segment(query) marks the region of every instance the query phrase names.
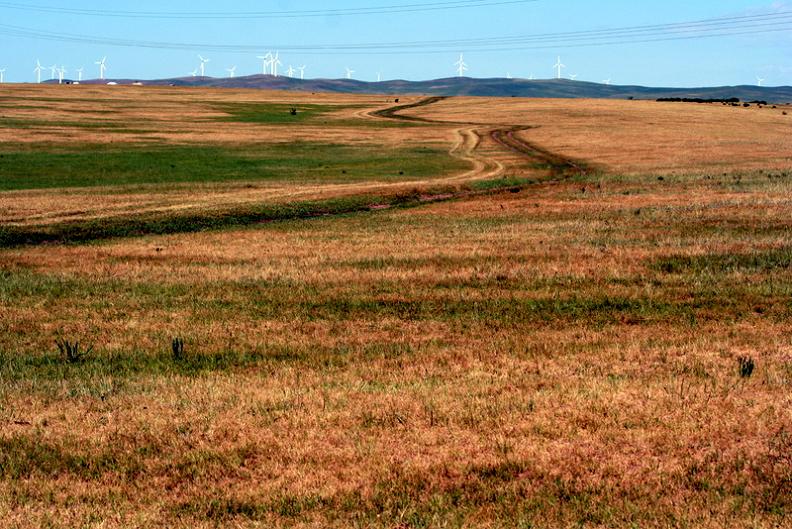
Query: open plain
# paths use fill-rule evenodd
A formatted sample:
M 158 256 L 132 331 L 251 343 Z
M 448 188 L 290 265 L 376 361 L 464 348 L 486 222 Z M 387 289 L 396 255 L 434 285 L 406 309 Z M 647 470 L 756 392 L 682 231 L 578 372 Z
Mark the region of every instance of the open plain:
M 2 527 L 176 527 L 539 528 L 584 527 L 775 528 L 789 525 L 792 491 L 792 120 L 788 108 L 620 101 L 355 96 L 227 90 L 132 87 L 4 87 L 0 88 L 0 518 Z

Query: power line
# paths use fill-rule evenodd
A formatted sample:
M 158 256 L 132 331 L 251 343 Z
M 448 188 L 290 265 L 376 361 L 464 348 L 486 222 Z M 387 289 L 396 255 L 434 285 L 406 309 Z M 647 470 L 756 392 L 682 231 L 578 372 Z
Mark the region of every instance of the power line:
M 290 45 L 281 43 L 235 44 L 185 43 L 150 41 L 101 37 L 49 32 L 23 27 L 0 24 L 0 34 L 33 39 L 109 46 L 182 50 L 201 50 L 234 53 L 248 53 L 263 49 L 276 49 L 313 55 L 343 53 L 359 55 L 395 54 L 400 53 L 421 54 L 446 53 L 451 49 L 467 48 L 482 52 L 513 51 L 537 49 L 604 46 L 682 40 L 695 40 L 728 36 L 770 33 L 792 29 L 792 11 L 747 16 L 719 18 L 667 24 L 633 26 L 585 31 L 447 40 L 409 41 L 377 43 L 328 44 L 304 44 Z
M 192 20 L 211 19 L 215 20 L 226 19 L 260 19 L 333 17 L 441 11 L 533 3 L 541 0 L 455 0 L 451 1 L 401 4 L 354 8 L 311 10 L 232 12 L 226 11 L 198 12 L 104 10 L 23 4 L 15 2 L 0 2 L 0 8 L 31 12 L 82 16 L 139 19 L 177 19 Z

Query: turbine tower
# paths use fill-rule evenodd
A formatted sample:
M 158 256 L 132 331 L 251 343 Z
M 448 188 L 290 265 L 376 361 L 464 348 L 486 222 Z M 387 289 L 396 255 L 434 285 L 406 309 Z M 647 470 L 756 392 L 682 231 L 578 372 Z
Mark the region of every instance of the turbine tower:
M 272 54 L 273 53 L 269 52 L 265 55 L 261 55 L 256 57 L 261 60 L 262 60 L 262 71 L 263 75 L 267 75 L 269 66 L 272 59 Z
M 557 73 L 557 79 L 561 80 L 562 76 L 562 69 L 567 67 L 561 62 L 561 60 L 560 56 L 559 56 L 556 63 L 553 68 L 556 69 Z
M 205 58 L 200 55 L 198 55 L 199 61 L 200 59 L 200 64 L 199 69 L 200 67 L 201 76 L 204 77 L 205 75 L 205 67 L 207 63 L 211 62 L 210 59 Z
M 62 84 L 64 79 L 65 74 L 67 71 L 65 68 L 65 66 L 61 66 L 61 67 L 58 71 L 58 76 L 59 84 Z
M 5 67 L 4 69 L 0 69 L 0 84 L 3 84 L 4 82 L 4 75 L 6 71 Z
M 76 71 L 78 75 L 78 82 L 80 82 L 82 81 L 84 68 L 82 67 L 76 70 Z
M 279 59 L 279 51 L 276 51 L 275 55 L 271 57 L 270 63 L 271 67 L 271 73 L 274 77 L 278 77 L 278 67 L 283 64 Z
M 348 67 L 346 69 L 346 79 L 352 79 L 352 74 L 354 74 L 356 72 Z
M 382 75 L 379 71 L 377 75 L 377 81 L 378 83 L 382 81 Z
M 756 78 L 757 80 L 757 85 L 758 87 L 762 87 L 763 86 L 762 83 L 766 80 L 763 78 L 761 78 L 757 76 Z
M 459 60 L 454 64 L 457 69 L 458 76 L 463 78 L 465 73 L 468 69 L 468 65 L 464 62 L 464 54 L 462 53 L 461 52 Z
M 238 66 L 234 66 L 225 70 L 228 72 L 229 72 L 229 78 L 234 78 L 237 67 Z
M 95 64 L 99 66 L 100 74 L 100 80 L 104 80 L 105 76 L 105 72 L 107 68 L 106 65 L 106 56 L 99 61 L 95 62 Z
M 291 78 L 295 76 L 296 71 L 292 66 L 290 64 L 287 72 L 287 76 Z
M 34 68 L 34 72 L 37 76 L 37 83 L 40 84 L 41 82 L 41 73 L 43 69 L 39 59 L 35 62 L 37 63 L 35 70 Z
M 51 70 L 50 79 L 54 79 L 56 78 L 56 74 L 58 69 L 57 65 L 54 65 L 49 68 Z
M 300 71 L 300 79 L 303 80 L 304 80 L 304 76 L 306 67 L 305 65 L 302 66 L 297 69 Z

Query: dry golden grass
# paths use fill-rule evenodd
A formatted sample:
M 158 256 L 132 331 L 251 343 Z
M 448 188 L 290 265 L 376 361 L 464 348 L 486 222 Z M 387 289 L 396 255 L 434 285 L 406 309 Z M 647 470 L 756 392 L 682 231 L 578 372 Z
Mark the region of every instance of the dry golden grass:
M 759 174 L 752 164 L 706 175 L 704 160 L 682 176 L 627 178 L 606 173 L 526 186 L 523 190 L 398 210 L 268 224 L 215 232 L 131 238 L 88 245 L 18 247 L 0 252 L 0 517 L 8 527 L 492 527 L 639 527 L 766 528 L 786 526 L 792 501 L 792 344 L 789 340 L 792 256 L 790 174 L 777 169 Z M 531 161 L 503 150 L 485 133 L 476 155 L 481 171 L 518 171 L 524 176 L 542 175 Z M 521 134 L 543 148 L 552 145 L 564 109 L 577 102 L 515 102 L 547 108 L 530 116 L 542 127 Z M 97 347 L 83 363 L 68 365 L 58 359 L 52 340 L 58 333 Z M 612 166 L 607 157 L 582 156 L 586 149 L 571 142 L 568 154 L 602 168 Z M 639 136 L 629 147 L 645 164 L 659 154 Z M 410 113 L 452 119 L 450 100 Z M 186 359 L 172 359 L 169 340 L 176 335 L 186 338 Z M 743 355 L 756 361 L 752 377 L 740 377 L 738 360 Z M 634 104 L 682 113 L 690 107 Z M 493 114 L 484 131 L 509 123 Z M 485 101 L 476 115 L 508 103 Z M 421 128 L 396 130 L 407 137 Z M 666 169 L 656 164 L 645 175 Z
M 588 161 L 610 173 L 671 174 L 701 174 L 709 172 L 730 172 L 758 169 L 788 169 L 792 161 L 792 116 L 781 114 L 786 109 L 766 107 L 737 108 L 715 104 L 704 105 L 639 101 L 585 100 L 526 100 L 478 98 L 454 98 L 429 107 L 413 110 L 412 114 L 439 120 L 472 122 L 487 125 L 526 125 L 536 127 L 522 133 L 523 137 L 553 151 L 574 158 Z

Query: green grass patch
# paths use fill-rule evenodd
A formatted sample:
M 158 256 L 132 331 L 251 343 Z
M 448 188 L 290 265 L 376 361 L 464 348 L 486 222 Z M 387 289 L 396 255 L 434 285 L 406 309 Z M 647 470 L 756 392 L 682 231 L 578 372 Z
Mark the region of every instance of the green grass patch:
M 695 274 L 716 274 L 740 272 L 758 273 L 789 269 L 792 265 L 792 246 L 772 249 L 758 250 L 748 253 L 713 253 L 701 255 L 674 255 L 657 259 L 650 264 L 652 268 L 663 273 L 672 274 L 690 273 Z
M 302 104 L 260 103 L 231 103 L 213 104 L 214 108 L 229 115 L 217 119 L 217 121 L 228 122 L 271 124 L 296 124 L 314 120 L 330 113 L 350 108 L 365 108 L 358 105 L 336 105 Z M 296 114 L 292 114 L 291 109 L 296 110 Z
M 452 158 L 443 149 L 426 147 L 394 148 L 313 143 L 287 143 L 254 145 L 230 148 L 211 146 L 130 146 L 122 150 L 112 145 L 84 145 L 77 150 L 0 146 L 0 191 L 32 189 L 152 184 L 275 181 L 315 183 L 331 183 L 376 180 L 406 180 L 438 177 L 463 170 L 468 166 L 465 162 Z

